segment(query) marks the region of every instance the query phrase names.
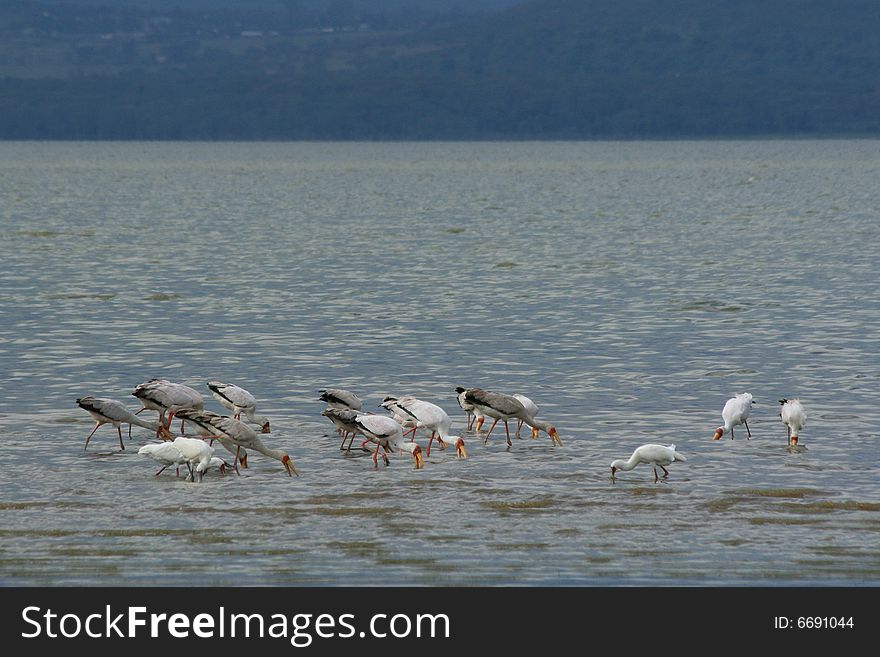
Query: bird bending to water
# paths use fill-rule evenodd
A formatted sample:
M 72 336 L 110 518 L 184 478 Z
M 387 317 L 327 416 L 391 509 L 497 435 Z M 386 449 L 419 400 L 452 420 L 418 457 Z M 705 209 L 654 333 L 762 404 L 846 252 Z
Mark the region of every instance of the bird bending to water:
M 210 434 L 218 437 L 222 441 L 226 438 L 236 445 L 236 459 L 240 458 L 238 452 L 240 448 L 256 451 L 280 461 L 284 466 L 289 476 L 298 473 L 290 456 L 283 450 L 270 448 L 264 444 L 255 431 L 240 421 L 230 417 L 217 414 L 210 411 L 200 411 L 193 409 L 180 409 L 177 414 L 182 419 L 192 422 Z
M 420 446 L 414 442 L 405 442 L 401 425 L 392 418 L 381 415 L 360 414 L 355 419 L 362 432 L 369 440 L 377 445 L 373 458 L 374 464 L 378 465 L 378 457 L 380 449 L 384 450 L 383 457 L 384 464 L 389 465 L 388 452 L 401 450 L 408 451 L 412 454 L 416 469 L 422 468 L 424 464 Z
M 351 434 L 347 450 L 350 451 L 354 437 L 361 432 L 360 426 L 355 422 L 355 418 L 361 413 L 350 409 L 341 409 L 329 407 L 322 411 L 322 415 L 331 420 L 343 436 L 342 442 L 340 446 L 340 450 L 344 449 L 345 440 L 349 438 L 348 434 Z
M 430 449 L 436 434 L 438 436 L 437 440 L 444 449 L 448 442 L 456 448 L 456 455 L 460 458 L 468 458 L 463 439 L 459 436 L 451 435 L 451 419 L 443 409 L 435 404 L 411 397 L 405 397 L 397 400 L 397 406 L 405 410 L 415 419 L 417 428 L 432 431 L 426 452 L 430 457 Z
M 132 394 L 140 400 L 145 409 L 157 410 L 159 415 L 159 422 L 170 428 L 173 417 L 179 409 L 190 408 L 199 410 L 203 409 L 204 399 L 199 392 L 188 386 L 163 379 L 153 379 L 136 386 Z M 166 411 L 168 414 L 167 421 L 165 415 Z
M 155 477 L 159 475 L 169 466 L 176 466 L 176 473 L 179 478 L 179 466 L 183 464 L 187 464 L 187 459 L 173 442 L 164 442 L 145 445 L 138 450 L 138 454 L 147 456 L 160 463 L 163 467 L 155 473 Z
M 205 472 L 210 467 L 211 459 L 214 458 L 214 448 L 209 446 L 206 442 L 200 439 L 179 436 L 174 439 L 173 444 L 180 452 L 184 456 L 192 474 L 193 481 L 195 478 L 195 473 L 199 473 L 199 481 L 203 478 Z
M 725 432 L 729 431 L 732 441 L 734 438 L 733 427 L 742 424 L 746 427 L 748 438 L 752 437 L 747 422 L 749 416 L 754 403 L 750 393 L 739 393 L 727 400 L 722 411 L 722 417 L 724 421 L 724 425 L 716 429 L 713 438 L 715 440 L 719 440 Z
M 135 425 L 150 429 L 169 439 L 171 434 L 161 425 L 143 420 L 121 402 L 113 399 L 88 396 L 76 400 L 77 405 L 89 412 L 96 421 L 96 426 L 85 440 L 84 451 L 88 446 L 90 439 L 98 429 L 105 424 L 110 424 L 117 429 L 121 449 L 125 450 L 121 432 L 121 424 L 126 423 L 130 425 Z
M 239 421 L 242 411 L 250 422 L 261 426 L 261 433 L 270 433 L 270 423 L 267 417 L 256 415 L 256 399 L 250 392 L 236 385 L 222 382 L 216 380 L 207 382 L 207 386 L 211 391 L 214 398 L 227 409 L 233 411 L 233 418 Z
M 655 483 L 659 481 L 656 469 L 658 464 L 664 472 L 664 479 L 669 474 L 664 466 L 669 465 L 675 461 L 687 461 L 685 457 L 677 452 L 674 444 L 667 446 L 656 444 L 647 444 L 636 448 L 628 460 L 620 459 L 614 460 L 611 464 L 612 481 L 617 470 L 629 471 L 641 463 L 649 464 L 654 466 Z
M 798 399 L 783 399 L 779 400 L 781 405 L 780 416 L 783 422 L 787 427 L 789 447 L 798 445 L 798 435 L 801 429 L 805 427 L 806 421 L 806 413 L 804 408 Z
M 520 401 L 512 395 L 474 388 L 465 390 L 465 399 L 484 415 L 495 419 L 484 439 L 484 445 L 488 442 L 489 436 L 499 420 L 504 420 L 508 447 L 512 446 L 509 433 L 508 420 L 514 418 L 521 419 L 531 427 L 545 431 L 550 438 L 552 444 L 562 446 L 562 442 L 555 427 L 551 423 L 540 420 L 530 415 Z
M 363 407 L 363 402 L 358 396 L 348 390 L 329 388 L 318 391 L 322 394 L 318 399 L 325 402 L 332 408 L 358 410 Z

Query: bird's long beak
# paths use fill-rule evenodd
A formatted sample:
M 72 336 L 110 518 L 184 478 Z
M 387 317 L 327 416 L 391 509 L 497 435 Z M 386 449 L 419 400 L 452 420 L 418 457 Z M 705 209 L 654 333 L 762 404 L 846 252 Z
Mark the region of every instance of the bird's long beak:
M 289 476 L 295 474 L 299 477 L 298 472 L 294 466 L 292 460 L 289 456 L 285 456 L 282 461 Z
M 248 468 L 248 457 L 246 453 L 245 455 L 240 457 L 239 460 L 242 468 Z
M 551 443 L 554 445 L 558 444 L 559 446 L 563 446 L 561 439 L 558 434 L 557 430 L 555 428 L 551 428 L 548 433 L 551 439 Z
M 459 458 L 467 458 L 467 452 L 464 445 L 463 441 L 460 440 L 456 445 L 456 453 Z
M 476 422 L 475 428 L 474 430 L 479 433 L 484 422 L 484 417 L 479 417 Z
M 173 440 L 172 435 L 168 429 L 164 426 L 160 426 L 159 430 L 161 439 L 164 441 L 169 441 Z
M 267 421 L 266 423 L 262 425 L 261 432 L 261 433 L 266 434 L 271 433 L 270 428 L 270 423 Z
M 224 462 L 220 464 L 219 468 L 218 468 L 221 474 L 225 474 L 227 468 L 227 464 Z
M 611 477 L 612 483 L 615 479 L 616 468 L 612 466 L 611 469 Z
M 540 432 L 537 428 L 533 427 L 531 429 L 531 434 L 530 438 L 533 440 L 538 438 Z
M 722 428 L 718 428 L 715 432 L 713 438 L 713 440 L 718 440 L 722 437 L 723 433 L 723 429 Z
M 416 448 L 413 453 L 413 456 L 416 469 L 421 469 L 424 465 L 424 461 L 421 450 L 420 448 Z

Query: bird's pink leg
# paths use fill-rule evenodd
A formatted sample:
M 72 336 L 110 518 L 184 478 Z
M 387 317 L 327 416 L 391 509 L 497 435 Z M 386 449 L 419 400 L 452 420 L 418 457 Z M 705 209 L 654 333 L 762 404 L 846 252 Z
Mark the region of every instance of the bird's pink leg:
M 524 423 L 523 419 L 518 419 L 517 424 L 517 428 L 515 434 L 515 436 L 519 438 L 520 437 L 521 429 Z
M 432 444 L 435 438 L 435 433 L 436 432 L 432 431 L 427 448 L 426 453 L 426 454 L 429 458 Z
M 91 437 L 92 437 L 97 430 L 103 423 L 98 422 L 92 432 L 89 435 L 86 440 L 84 448 L 84 452 L 87 447 Z
M 491 433 L 498 421 L 496 418 L 486 435 L 483 441 L 485 445 L 486 444 L 488 443 L 488 439 Z
M 379 451 L 381 447 L 381 445 L 377 444 L 377 447 L 372 459 L 373 460 L 376 467 L 378 467 L 378 459 Z
M 469 431 L 471 430 L 476 419 L 476 415 L 473 415 L 469 413 L 467 415 L 467 430 Z
M 512 447 L 512 444 L 509 433 L 508 420 L 506 419 L 505 418 L 504 423 L 506 434 L 507 445 Z
M 121 430 L 121 425 L 117 425 L 118 436 L 119 435 L 120 446 L 122 450 L 125 450 Z

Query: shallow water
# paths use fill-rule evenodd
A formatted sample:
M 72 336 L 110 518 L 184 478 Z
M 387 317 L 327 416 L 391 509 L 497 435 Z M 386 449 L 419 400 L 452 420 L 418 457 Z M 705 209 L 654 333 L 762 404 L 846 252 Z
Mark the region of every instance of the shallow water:
M 880 222 L 880 151 L 876 140 L 637 143 L 309 144 L 0 143 L 0 373 L 0 424 L 7 458 L 0 479 L 0 582 L 6 585 L 373 584 L 677 585 L 764 584 L 877 585 L 880 581 L 880 464 L 873 416 L 880 372 Z M 190 483 L 135 453 L 151 433 L 137 427 L 122 453 L 114 429 L 104 426 L 82 450 L 93 420 L 73 402 L 84 395 L 111 396 L 138 407 L 130 392 L 137 383 L 157 375 L 194 386 L 219 410 L 203 383 L 217 377 L 253 391 L 273 425 L 268 441 L 290 452 L 302 476 L 288 479 L 279 463 L 255 453 L 240 477 L 210 473 L 202 483 Z M 443 406 L 465 431 L 453 388 L 459 385 L 528 394 L 556 425 L 566 446 L 523 437 L 507 452 L 500 424 L 485 447 L 473 433 L 464 433 L 470 459 L 434 450 L 421 472 L 403 455 L 376 469 L 366 453 L 345 456 L 317 398 L 320 387 L 356 390 L 373 410 L 386 394 L 413 394 Z M 609 463 L 647 442 L 673 443 L 688 457 L 657 485 L 647 465 L 609 479 Z M 725 399 L 744 389 L 755 395 L 751 439 L 711 441 Z M 776 399 L 799 395 L 810 417 L 798 451 L 789 453 Z

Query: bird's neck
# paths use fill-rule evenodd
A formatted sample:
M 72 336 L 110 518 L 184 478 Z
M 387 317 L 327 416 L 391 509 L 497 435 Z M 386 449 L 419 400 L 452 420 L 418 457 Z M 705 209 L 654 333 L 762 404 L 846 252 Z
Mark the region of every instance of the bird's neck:
M 410 452 L 411 454 L 420 446 L 416 443 L 407 441 L 399 444 L 399 449 Z
M 136 416 L 134 416 L 130 419 L 130 423 L 154 431 L 158 431 L 159 426 L 158 423 L 144 420 Z
M 259 416 L 255 414 L 254 410 L 245 409 L 244 413 L 248 420 L 254 424 L 260 425 L 260 426 L 264 425 L 268 422 L 268 418 L 263 416 Z
M 553 425 L 549 422 L 538 419 L 534 417 L 529 418 L 524 420 L 526 424 L 534 428 L 547 432 Z
M 285 456 L 288 456 L 285 451 L 267 447 L 259 438 L 255 438 L 252 445 L 250 445 L 251 448 L 271 458 L 282 461 Z
M 612 463 L 612 467 L 621 470 L 626 471 L 630 471 L 637 465 L 638 461 L 637 459 L 631 456 L 628 460 L 619 459 Z

